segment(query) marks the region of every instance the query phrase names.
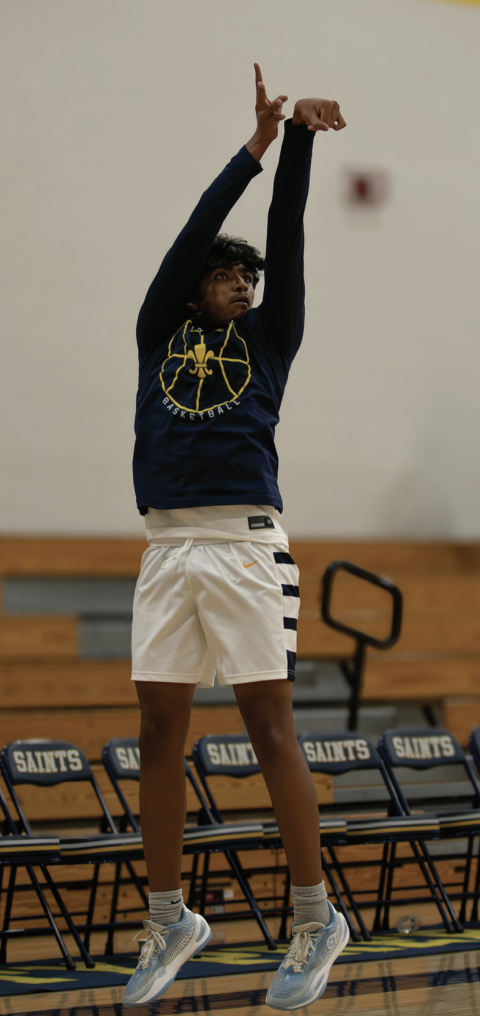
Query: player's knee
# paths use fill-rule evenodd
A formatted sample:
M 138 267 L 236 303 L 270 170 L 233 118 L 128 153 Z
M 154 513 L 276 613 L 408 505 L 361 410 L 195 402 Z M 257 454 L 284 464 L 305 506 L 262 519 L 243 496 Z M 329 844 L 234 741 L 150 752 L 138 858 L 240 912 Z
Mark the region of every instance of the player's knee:
M 249 726 L 250 737 L 254 743 L 257 756 L 262 765 L 270 761 L 274 762 L 288 754 L 291 750 L 296 748 L 297 744 L 294 732 L 291 728 L 291 719 L 287 724 L 280 718 L 257 715 L 254 720 Z
M 188 729 L 188 718 L 181 715 L 176 715 L 169 710 L 161 709 L 157 710 L 149 708 L 141 710 L 141 724 L 139 740 L 140 755 L 144 759 L 153 756 L 157 757 L 164 754 L 168 756 L 178 748 L 183 752 L 186 733 Z

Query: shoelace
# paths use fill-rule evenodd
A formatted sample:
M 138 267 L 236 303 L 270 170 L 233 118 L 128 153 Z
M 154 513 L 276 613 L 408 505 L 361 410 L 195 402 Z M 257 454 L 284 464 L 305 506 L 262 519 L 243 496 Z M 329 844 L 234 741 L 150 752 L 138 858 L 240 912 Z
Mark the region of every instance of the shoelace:
M 166 570 L 172 561 L 179 559 L 178 558 L 182 555 L 189 552 L 193 545 L 193 538 L 189 538 L 177 553 L 168 558 L 166 562 L 161 566 L 161 570 Z
M 161 932 L 149 927 L 147 930 L 147 939 L 142 947 L 140 957 L 137 966 L 141 965 L 143 969 L 148 968 L 152 959 L 156 949 L 165 950 L 167 944 Z M 133 941 L 142 933 L 142 929 L 134 936 Z
M 303 968 L 308 961 L 316 943 L 312 937 L 314 933 L 312 930 L 298 930 L 294 935 L 290 946 L 283 962 L 285 970 L 292 966 L 295 973 L 301 973 Z

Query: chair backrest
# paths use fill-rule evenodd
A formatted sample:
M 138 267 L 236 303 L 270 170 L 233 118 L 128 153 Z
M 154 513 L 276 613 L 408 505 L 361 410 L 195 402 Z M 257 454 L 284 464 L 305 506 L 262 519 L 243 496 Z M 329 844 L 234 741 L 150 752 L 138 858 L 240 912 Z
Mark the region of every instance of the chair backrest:
M 15 787 L 28 784 L 40 787 L 49 787 L 68 782 L 90 782 L 97 797 L 106 823 L 112 833 L 117 833 L 117 829 L 86 757 L 77 746 L 68 742 L 49 739 L 16 740 L 4 747 L 0 756 L 0 769 L 11 797 L 26 833 L 32 835 L 30 824 L 16 792 Z
M 193 757 L 196 769 L 213 813 L 218 821 L 223 821 L 223 812 L 248 811 L 257 809 L 270 810 L 272 806 L 269 793 L 256 756 L 247 734 L 235 734 L 233 735 L 208 735 L 198 740 L 194 746 Z M 332 803 L 331 778 L 319 774 L 314 776 L 318 802 L 323 805 Z
M 355 811 L 381 807 L 400 813 L 401 808 L 375 745 L 369 738 L 354 731 L 341 731 L 333 733 L 315 731 L 302 734 L 298 739 L 312 774 L 322 773 L 330 776 L 333 782 L 333 802 L 345 809 L 352 805 Z M 347 778 L 347 774 L 351 774 L 351 778 Z
M 141 831 L 137 817 L 120 785 L 119 781 L 128 780 L 139 781 L 140 775 L 140 756 L 137 737 L 129 738 L 115 738 L 106 743 L 103 749 L 102 756 L 105 768 L 124 812 L 124 816 L 120 826 L 123 830 L 126 821 L 136 833 Z
M 27 784 L 35 784 L 39 786 L 50 786 L 69 781 L 90 780 L 92 775 L 90 765 L 83 752 L 75 746 L 66 742 L 47 739 L 33 739 L 12 742 L 5 747 L 1 754 L 1 764 L 7 774 L 12 785 Z
M 312 772 L 322 772 L 334 775 L 341 775 L 353 770 L 366 769 L 383 769 L 381 759 L 373 743 L 366 737 L 355 732 L 344 731 L 336 733 L 311 732 L 300 735 L 298 739 Z
M 457 807 L 467 803 L 474 804 L 478 799 L 479 788 L 472 769 L 460 744 L 452 732 L 440 727 L 404 728 L 387 730 L 379 742 L 379 750 L 406 813 L 411 811 L 409 801 L 421 799 L 426 807 L 433 806 L 437 808 L 452 804 Z M 419 781 L 419 777 L 411 778 L 414 772 L 423 774 L 423 780 Z M 432 773 L 428 779 L 426 775 L 430 769 Z M 447 781 L 445 770 L 449 767 Z M 410 775 L 404 771 L 410 770 Z
M 120 781 L 127 780 L 139 782 L 140 776 L 140 755 L 137 737 L 115 738 L 105 744 L 102 755 L 105 768 L 123 809 L 125 818 L 135 832 L 140 832 L 140 827 L 137 815 L 131 806 L 121 786 Z M 206 812 L 209 818 L 209 809 L 198 784 L 185 758 L 184 763 L 186 777 L 192 786 L 196 801 Z
M 260 808 L 271 808 L 270 798 L 254 751 L 247 734 L 227 734 L 223 735 L 208 735 L 199 739 L 195 744 L 193 750 L 194 764 L 212 812 L 216 820 L 220 822 L 225 821 L 221 812 Z
M 117 779 L 139 780 L 140 770 L 140 754 L 138 744 L 138 738 L 134 737 L 128 738 L 113 738 L 103 747 L 103 760 L 109 776 L 113 775 Z
M 227 775 L 236 778 L 243 778 L 260 772 L 260 768 L 248 735 L 236 734 L 234 735 L 207 735 L 198 740 L 194 746 L 193 755 L 197 771 L 202 772 L 205 776 L 220 775 Z

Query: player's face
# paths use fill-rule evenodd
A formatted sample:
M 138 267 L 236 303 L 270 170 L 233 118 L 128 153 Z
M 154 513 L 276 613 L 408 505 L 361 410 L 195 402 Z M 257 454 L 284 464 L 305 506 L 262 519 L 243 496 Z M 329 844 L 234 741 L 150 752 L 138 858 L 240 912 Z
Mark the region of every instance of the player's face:
M 236 265 L 229 265 L 211 270 L 200 279 L 196 300 L 188 303 L 189 308 L 193 310 L 197 319 L 205 330 L 209 330 L 226 326 L 231 320 L 243 317 L 250 309 L 253 303 L 254 296 L 253 273 L 240 263 Z

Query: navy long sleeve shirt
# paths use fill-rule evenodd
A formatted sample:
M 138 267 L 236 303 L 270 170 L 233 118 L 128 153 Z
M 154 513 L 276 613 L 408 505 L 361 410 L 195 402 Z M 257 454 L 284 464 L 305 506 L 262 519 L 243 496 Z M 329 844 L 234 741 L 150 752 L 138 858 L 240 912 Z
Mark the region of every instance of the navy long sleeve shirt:
M 308 192 L 314 133 L 287 120 L 268 218 L 263 302 L 224 328 L 203 333 L 188 317 L 187 303 L 201 275 L 212 244 L 227 215 L 261 167 L 244 146 L 208 188 L 164 260 L 147 293 L 138 318 L 139 382 L 135 422 L 134 479 L 137 504 L 143 515 L 149 507 L 161 509 L 230 504 L 267 504 L 283 510 L 277 479 L 278 459 L 275 444 L 275 430 L 290 366 L 301 342 L 304 328 L 303 218 Z

